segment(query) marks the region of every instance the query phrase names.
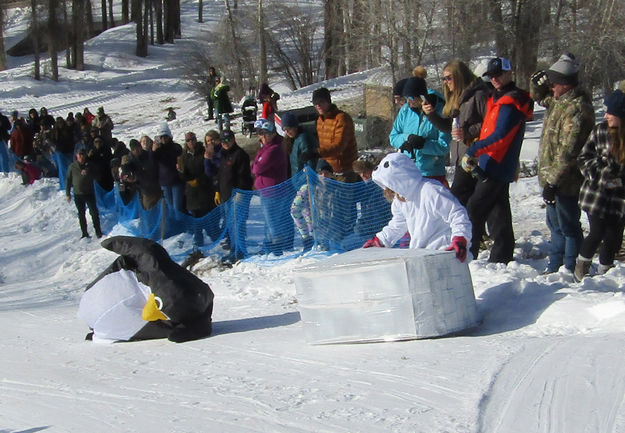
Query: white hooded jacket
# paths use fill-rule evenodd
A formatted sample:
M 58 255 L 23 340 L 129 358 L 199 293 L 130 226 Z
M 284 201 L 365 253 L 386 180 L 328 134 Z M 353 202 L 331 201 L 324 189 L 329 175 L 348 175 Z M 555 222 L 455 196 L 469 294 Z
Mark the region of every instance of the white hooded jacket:
M 411 237 L 409 248 L 444 249 L 450 246 L 453 237 L 460 236 L 467 240 L 467 249 L 470 248 L 472 226 L 465 208 L 458 201 L 449 190 L 438 181 L 424 178 L 419 170 L 408 156 L 402 153 L 391 153 L 384 158 L 373 172 L 372 179 L 381 187 L 390 189 L 406 200 L 402 201 L 395 197 L 391 206 L 393 216 L 390 222 L 376 236 L 385 247 L 391 247 L 408 231 Z

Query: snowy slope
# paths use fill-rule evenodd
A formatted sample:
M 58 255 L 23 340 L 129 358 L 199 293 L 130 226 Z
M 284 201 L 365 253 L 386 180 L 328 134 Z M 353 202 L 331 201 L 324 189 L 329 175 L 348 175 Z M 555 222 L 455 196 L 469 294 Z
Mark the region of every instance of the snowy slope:
M 24 188 L 15 174 L 0 175 L 0 347 L 0 432 L 133 432 L 156 431 L 179 432 L 501 432 L 625 432 L 625 368 L 622 361 L 625 354 L 625 266 L 620 264 L 609 272 L 577 284 L 566 274 L 543 275 L 548 236 L 536 178 L 522 179 L 510 187 L 517 244 L 514 261 L 508 265 L 488 264 L 483 257 L 470 263 L 481 322 L 474 331 L 455 337 L 393 343 L 312 346 L 304 343 L 292 272 L 316 258 L 300 258 L 271 267 L 247 262 L 223 271 L 209 258 L 199 263 L 194 270 L 215 291 L 214 336 L 179 345 L 161 340 L 99 346 L 83 340 L 88 328 L 75 316 L 82 291 L 116 256 L 100 247 L 96 240 L 80 240 L 73 204 L 67 203 L 54 180 L 43 180 Z M 203 134 L 208 127 L 202 120 L 204 103 L 176 78 L 175 51 L 172 46 L 152 47 L 146 64 L 134 58 L 131 26 L 107 31 L 89 43 L 86 54 L 90 68 L 84 72 L 63 71 L 61 83 L 31 81 L 27 61 L 11 58 L 14 68 L 0 73 L 0 111 L 46 107 L 55 115 L 103 104 L 116 123 L 115 134 L 126 140 L 162 120 L 167 105 L 180 107 L 172 129 L 178 138 L 188 129 Z M 179 45 L 194 38 L 196 3 L 183 1 L 183 28 L 191 29 Z M 540 131 L 540 120 L 529 124 L 524 159 L 533 159 Z M 306 106 L 311 94 L 303 90 L 282 96 L 282 107 Z M 14 11 L 8 20 L 9 40 L 24 30 L 21 11 Z M 215 20 L 221 12 L 222 3 L 206 2 L 205 16 Z M 329 85 L 348 89 L 367 75 L 360 74 Z

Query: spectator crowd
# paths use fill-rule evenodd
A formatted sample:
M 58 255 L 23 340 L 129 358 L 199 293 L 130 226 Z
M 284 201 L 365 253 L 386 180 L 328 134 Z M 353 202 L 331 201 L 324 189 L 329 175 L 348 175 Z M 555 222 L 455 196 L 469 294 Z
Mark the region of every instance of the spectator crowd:
M 101 106 L 94 115 L 87 109 L 54 118 L 45 107 L 30 110 L 25 118 L 15 111 L 7 117 L 0 115 L 0 170 L 18 170 L 26 186 L 43 177 L 64 177 L 67 200 L 75 202 L 82 237 L 89 237 L 85 212 L 88 207 L 96 237 L 102 236 L 94 184 L 108 192 L 116 187 L 124 204 L 137 198 L 145 211 L 162 201 L 169 220 L 179 222 L 184 215 L 199 219 L 219 208 L 220 223 L 192 229 L 195 247 L 204 247 L 205 234 L 217 241 L 232 214 L 246 214 L 251 200 L 237 192 L 257 190 L 265 224 L 262 252 L 278 256 L 293 248 L 294 238 L 299 238 L 305 252 L 313 248 L 346 250 L 361 247 L 380 247 L 443 248 L 455 252 L 460 261 L 477 256 L 489 238 L 492 242 L 487 261 L 505 263 L 512 261 L 515 241 L 508 186 L 518 178 L 519 157 L 527 122 L 533 118 L 534 102 L 546 108 L 538 158 L 538 174 L 551 240 L 546 273 L 569 272 L 579 281 L 591 273 L 603 273 L 612 267 L 622 241 L 625 224 L 625 93 L 617 89 L 605 99 L 606 115 L 596 126 L 592 99 L 580 82 L 580 65 L 573 55 L 565 52 L 553 65 L 532 75 L 529 92 L 516 86 L 510 61 L 503 57 L 491 58 L 482 74 L 474 74 L 464 62 L 455 59 L 443 66 L 441 90 L 428 87 L 426 70 L 420 66 L 393 86 L 393 101 L 398 107 L 388 142 L 399 153 L 386 156 L 380 163 L 359 158 L 353 119 L 332 102 L 331 91 L 323 86 L 313 91 L 311 101 L 318 115 L 314 129 L 304 128 L 295 112 L 278 112 L 279 95 L 264 82 L 258 91 L 262 117 L 251 119 L 248 130 L 258 136 L 258 148 L 250 154 L 238 145 L 230 124 L 231 105 L 228 84 L 211 68 L 207 82 L 209 90 L 207 120 L 216 120 L 217 127 L 198 137 L 194 131 L 185 131 L 183 144 L 176 142 L 167 122 L 157 125 L 155 135 L 144 134 L 126 144 L 113 136 L 114 122 Z M 231 251 L 227 260 L 236 261 L 248 253 L 238 240 L 246 236 L 245 223 L 235 231 L 226 233 L 221 246 Z M 305 169 L 317 172 L 313 182 L 276 189 Z M 587 214 L 590 230 L 585 238 L 581 226 L 581 210 Z M 67 168 L 60 166 L 53 155 L 61 155 L 71 162 Z M 451 185 L 447 180 L 446 165 L 455 167 Z M 599 251 L 599 266 L 591 272 L 592 258 Z M 168 118 L 176 118 L 172 108 Z

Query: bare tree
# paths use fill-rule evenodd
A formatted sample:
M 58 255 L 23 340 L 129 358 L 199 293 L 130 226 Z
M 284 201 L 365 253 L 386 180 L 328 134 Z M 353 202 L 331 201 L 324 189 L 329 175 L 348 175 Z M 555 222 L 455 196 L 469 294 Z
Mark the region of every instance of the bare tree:
M 83 25 L 83 18 L 85 15 L 85 0 L 72 0 L 72 36 L 71 40 L 72 62 L 71 67 L 77 70 L 84 70 L 84 44 L 85 28 Z
M 129 8 L 130 10 L 129 0 L 122 0 L 121 3 L 122 16 L 121 19 L 122 24 L 128 24 L 129 21 L 130 23 L 130 19 Z M 134 21 L 134 16 L 133 19 Z
M 115 27 L 115 24 L 113 12 L 113 0 L 108 0 L 108 8 L 109 18 L 108 20 L 109 24 L 109 28 L 111 28 Z
M 140 57 L 147 57 L 148 53 L 147 34 L 145 27 L 144 16 L 143 17 L 144 9 L 144 3 L 148 3 L 148 0 L 133 0 L 133 9 L 135 17 L 136 37 L 136 55 Z
M 101 0 L 101 15 L 102 31 L 104 31 L 108 29 L 107 16 L 107 0 Z
M 39 40 L 39 29 L 37 8 L 37 4 L 36 0 L 31 0 L 32 17 L 31 22 L 31 34 L 33 46 L 34 54 L 34 80 L 40 80 L 40 63 Z
M 5 49 L 4 44 L 4 11 L 5 5 L 0 5 L 0 70 L 7 70 L 7 61 Z
M 334 78 L 341 75 L 341 70 L 344 70 L 343 45 L 343 11 L 342 4 L 343 0 L 324 0 L 324 46 L 325 72 L 326 78 Z
M 154 20 L 156 23 L 156 43 L 161 44 L 165 44 L 165 35 L 163 23 L 163 0 L 153 0 L 155 5 Z
M 257 15 L 258 13 L 258 28 L 259 50 L 259 82 L 263 83 L 267 82 L 267 58 L 266 39 L 263 9 L 263 4 L 262 0 L 258 0 L 257 4 L 258 8 Z
M 318 77 L 320 68 L 322 63 L 320 54 L 323 47 L 316 42 L 316 33 L 322 22 L 314 15 L 306 12 L 298 6 L 283 5 L 279 8 L 275 8 L 275 12 L 272 16 L 274 22 L 268 35 L 268 44 L 272 62 L 272 69 L 278 71 L 286 77 L 293 89 L 314 83 Z
M 231 83 L 241 92 L 243 88 L 243 78 L 242 67 L 241 54 L 239 50 L 239 45 L 236 33 L 234 21 L 232 11 L 230 7 L 229 0 L 224 0 L 225 5 L 227 14 L 226 17 L 233 46 L 234 50 L 233 55 L 235 59 L 236 68 L 235 69 L 235 82 Z
M 58 57 L 56 40 L 60 30 L 58 25 L 57 18 L 58 0 L 48 0 L 48 14 L 47 35 L 48 53 L 50 60 L 52 78 L 54 81 L 58 81 Z
M 84 0 L 84 4 L 83 6 L 85 13 L 87 28 L 86 36 L 89 38 L 94 34 L 94 25 L 93 12 L 92 7 L 91 0 Z

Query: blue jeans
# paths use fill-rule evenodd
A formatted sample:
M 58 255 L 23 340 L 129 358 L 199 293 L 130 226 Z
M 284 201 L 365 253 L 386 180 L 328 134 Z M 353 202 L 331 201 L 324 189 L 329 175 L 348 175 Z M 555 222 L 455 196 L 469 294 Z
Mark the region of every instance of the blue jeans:
M 566 196 L 556 195 L 556 201 L 555 205 L 547 205 L 546 214 L 546 223 L 551 232 L 551 246 L 550 244 L 548 272 L 556 272 L 562 264 L 570 271 L 574 270 L 576 261 L 583 238 L 582 230 L 580 221 L 581 213 L 576 196 Z
M 10 162 L 7 144 L 4 140 L 0 140 L 0 172 L 10 172 L 13 167 L 10 166 Z
M 184 213 L 184 183 L 167 186 L 160 185 L 163 193 L 163 199 L 165 203 L 166 210 L 165 219 L 167 221 L 166 228 L 167 237 L 168 236 L 182 232 L 183 228 L 179 221 L 181 221 Z

